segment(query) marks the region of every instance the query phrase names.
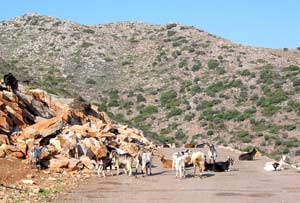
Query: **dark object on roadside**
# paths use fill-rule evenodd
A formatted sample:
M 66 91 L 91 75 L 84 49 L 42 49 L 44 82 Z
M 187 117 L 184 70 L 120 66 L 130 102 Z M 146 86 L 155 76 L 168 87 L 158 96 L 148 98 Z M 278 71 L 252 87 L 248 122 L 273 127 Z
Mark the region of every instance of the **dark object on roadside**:
M 255 155 L 257 151 L 254 147 L 253 150 L 250 152 L 242 154 L 239 156 L 239 160 L 253 160 L 253 158 Z
M 203 170 L 207 171 L 222 172 L 229 171 L 229 166 L 234 164 L 234 160 L 232 158 L 228 158 L 228 160 L 224 162 L 220 162 L 208 163 L 205 158 L 205 169 Z

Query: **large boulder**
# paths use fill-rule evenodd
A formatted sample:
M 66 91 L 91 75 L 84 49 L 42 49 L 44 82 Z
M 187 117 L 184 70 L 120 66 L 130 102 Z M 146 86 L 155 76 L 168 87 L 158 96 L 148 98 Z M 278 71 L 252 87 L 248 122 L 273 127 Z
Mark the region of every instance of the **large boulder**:
M 25 158 L 25 154 L 17 147 L 12 145 L 6 145 L 4 149 L 4 150 L 6 154 L 16 158 L 21 159 Z
M 80 167 L 82 167 L 80 160 L 74 158 L 70 158 L 72 159 L 69 159 L 68 169 L 71 171 L 76 171 L 74 170 L 83 169 Z
M 17 146 L 20 150 L 26 157 L 27 154 L 27 146 L 26 141 L 19 139 L 18 138 L 16 144 Z
M 53 117 L 55 118 L 47 119 L 43 120 L 37 123 L 26 128 L 22 131 L 21 138 L 24 139 L 28 139 L 32 138 L 35 139 L 41 137 L 39 136 L 45 137 L 58 132 L 62 130 L 63 126 L 63 122 L 61 117 Z
M 83 165 L 89 169 L 94 169 L 94 166 L 92 161 L 89 157 L 85 156 L 81 156 L 80 159 L 80 160 L 83 164 Z
M 1 134 L 0 135 L 0 146 L 3 144 L 9 144 L 10 142 L 9 141 L 9 137 L 7 135 Z
M 10 133 L 10 126 L 12 122 L 10 120 L 7 116 L 7 114 L 1 111 L 0 112 L 0 133 L 4 133 L 6 134 Z
M 0 147 L 0 158 L 5 158 L 6 154 L 3 148 Z
M 99 159 L 107 156 L 108 151 L 104 144 L 100 143 L 102 144 L 100 144 L 97 146 L 91 146 L 90 149 L 93 153 L 97 159 Z
M 69 160 L 68 158 L 62 156 L 58 156 L 60 157 L 50 159 L 49 167 L 51 171 L 58 172 L 64 171 L 63 170 L 64 168 L 68 168 Z
M 120 146 L 119 148 L 132 155 L 132 156 L 136 156 L 138 152 L 140 149 L 139 145 L 138 145 L 134 143 L 122 142 L 121 141 Z

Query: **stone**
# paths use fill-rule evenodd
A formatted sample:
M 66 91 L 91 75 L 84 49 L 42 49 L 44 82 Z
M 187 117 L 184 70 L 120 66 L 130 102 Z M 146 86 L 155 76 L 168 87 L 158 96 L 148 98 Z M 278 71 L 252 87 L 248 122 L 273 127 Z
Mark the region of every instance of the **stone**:
M 23 178 L 22 183 L 27 184 L 34 184 L 35 183 L 34 180 L 28 179 L 24 179 Z
M 63 128 L 63 122 L 61 117 L 53 117 L 55 118 L 47 119 L 43 120 L 26 128 L 22 131 L 21 138 L 24 139 L 35 139 L 41 137 L 39 136 L 45 137 L 49 135 L 53 134 L 59 131 Z
M 25 155 L 20 151 L 15 151 L 17 152 L 12 152 L 10 155 L 16 158 L 20 159 L 24 159 L 25 157 Z
M 0 134 L 0 145 L 5 144 L 9 144 L 9 137 L 8 136 L 4 134 Z
M 94 166 L 90 158 L 86 156 L 82 156 L 81 155 L 80 160 L 83 164 L 83 165 L 89 169 L 94 169 Z
M 51 171 L 58 172 L 60 172 L 64 169 L 62 168 L 67 168 L 69 163 L 69 159 L 68 159 L 65 157 L 61 157 L 63 156 L 59 157 L 56 160 L 55 158 L 51 159 L 50 160 L 49 167 Z
M 10 133 L 10 125 L 9 120 L 10 120 L 7 116 L 7 114 L 1 111 L 0 112 L 0 133 L 4 133 L 6 134 Z
M 98 159 L 104 157 L 106 157 L 108 152 L 107 149 L 104 144 L 100 143 L 102 144 L 99 144 L 99 146 L 91 146 L 90 149 L 96 157 Z
M 78 169 L 79 169 L 78 166 L 80 162 L 80 160 L 74 158 L 70 158 L 72 159 L 69 159 L 69 163 L 68 168 L 70 171 L 74 171 Z
M 17 139 L 16 142 L 17 142 L 17 146 L 20 150 L 26 157 L 27 154 L 27 145 L 25 141 L 20 139 Z
M 11 145 L 6 145 L 6 147 L 4 149 L 5 153 L 8 155 L 12 156 L 16 158 L 21 159 L 25 158 L 25 156 L 20 150 L 18 147 Z
M 5 158 L 6 154 L 3 148 L 0 148 L 0 158 Z

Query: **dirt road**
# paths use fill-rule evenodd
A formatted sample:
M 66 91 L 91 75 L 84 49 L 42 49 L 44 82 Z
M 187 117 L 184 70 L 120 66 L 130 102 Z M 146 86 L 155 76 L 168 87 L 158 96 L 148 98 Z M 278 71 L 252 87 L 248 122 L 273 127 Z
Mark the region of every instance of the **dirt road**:
M 102 178 L 95 176 L 91 178 L 77 188 L 59 196 L 52 202 L 59 203 L 65 202 L 70 203 L 78 202 L 91 203 L 102 203 L 121 202 L 125 203 L 134 202 L 170 202 L 174 203 L 181 202 L 208 202 L 236 203 L 253 202 L 258 203 L 262 202 L 266 203 L 287 202 L 300 202 L 300 175 L 297 171 L 286 166 L 286 170 L 279 172 L 265 172 L 263 169 L 264 162 L 270 161 L 263 157 L 258 158 L 254 161 L 237 161 L 238 154 L 224 149 L 218 149 L 219 155 L 218 160 L 226 160 L 228 155 L 235 159 L 235 163 L 233 167 L 233 171 L 221 173 L 205 172 L 203 179 L 191 177 L 192 169 L 187 170 L 187 177 L 184 179 L 175 179 L 175 172 L 170 169 L 164 169 L 157 157 L 154 160 L 154 168 L 152 169 L 153 175 L 143 178 L 141 174 L 136 177 L 128 177 L 124 175 Z M 164 149 L 163 153 L 170 158 L 174 149 Z

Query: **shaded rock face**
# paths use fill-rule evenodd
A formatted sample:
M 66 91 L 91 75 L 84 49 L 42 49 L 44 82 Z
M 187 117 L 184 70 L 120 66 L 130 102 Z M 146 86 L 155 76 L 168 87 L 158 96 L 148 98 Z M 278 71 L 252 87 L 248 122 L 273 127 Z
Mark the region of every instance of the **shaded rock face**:
M 13 157 L 19 159 L 28 159 L 39 165 L 43 168 L 48 168 L 54 172 L 71 171 L 95 168 L 98 160 L 109 155 L 109 151 L 119 148 L 135 157 L 141 146 L 147 146 L 151 144 L 143 135 L 141 131 L 117 124 L 112 124 L 105 112 L 99 112 L 95 106 L 87 103 L 79 97 L 72 102 L 63 103 L 57 98 L 48 94 L 41 90 L 34 90 L 24 91 L 24 87 L 14 93 L 0 90 L 0 158 L 9 157 Z

